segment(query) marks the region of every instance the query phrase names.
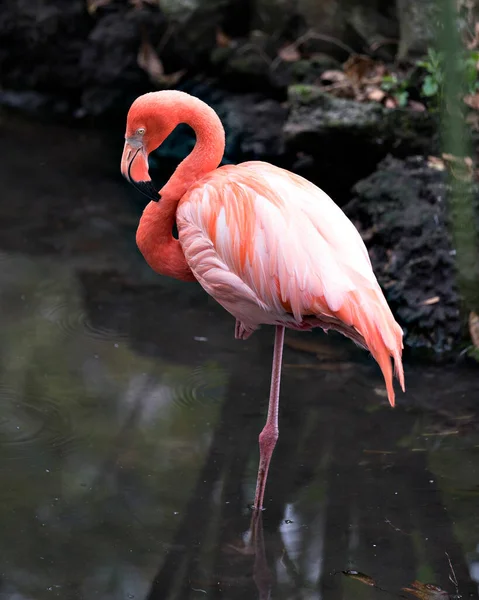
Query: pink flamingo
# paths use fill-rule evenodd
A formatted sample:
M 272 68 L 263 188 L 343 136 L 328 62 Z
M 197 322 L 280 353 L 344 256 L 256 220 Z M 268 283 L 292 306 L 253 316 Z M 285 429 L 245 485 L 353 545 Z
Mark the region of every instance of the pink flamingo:
M 270 460 L 278 437 L 278 411 L 282 354 L 285 328 L 308 330 L 317 327 L 336 330 L 371 352 L 382 370 L 391 407 L 395 401 L 391 356 L 394 360 L 396 375 L 404 392 L 404 377 L 402 363 L 402 330 L 396 322 L 375 277 L 366 248 L 357 230 L 337 205 L 320 189 L 301 177 L 265 162 L 254 161 L 219 167 L 225 148 L 225 131 L 217 114 L 204 102 L 181 91 L 161 91 L 146 94 L 136 99 L 129 110 L 121 166 L 122 174 L 152 200 L 145 208 L 136 235 L 137 244 L 148 264 L 157 273 L 186 281 L 197 280 L 212 297 L 236 318 L 235 337 L 246 340 L 262 323 L 276 326 L 269 405 L 266 423 L 259 437 L 260 457 L 254 508 L 261 511 Z M 155 189 L 148 173 L 148 157 L 181 122 L 190 125 L 196 133 L 196 144 L 190 155 L 183 160 L 160 192 Z M 176 222 L 179 240 L 172 235 Z

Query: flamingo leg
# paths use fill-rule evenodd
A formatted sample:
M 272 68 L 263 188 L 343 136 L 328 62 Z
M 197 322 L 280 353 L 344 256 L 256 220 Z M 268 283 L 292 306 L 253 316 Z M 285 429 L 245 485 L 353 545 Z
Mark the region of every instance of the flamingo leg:
M 272 370 L 270 394 L 268 412 L 267 418 L 265 426 L 259 436 L 260 457 L 254 505 L 255 510 L 263 510 L 263 501 L 268 472 L 271 459 L 279 435 L 278 422 L 279 398 L 283 347 L 285 330 L 285 326 L 276 326 Z

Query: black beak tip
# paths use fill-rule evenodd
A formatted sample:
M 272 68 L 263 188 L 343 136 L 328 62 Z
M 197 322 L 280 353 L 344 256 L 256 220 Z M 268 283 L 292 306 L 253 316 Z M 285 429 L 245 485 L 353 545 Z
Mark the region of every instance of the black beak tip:
M 156 202 L 160 200 L 159 190 L 156 187 L 151 180 L 149 181 L 144 181 L 132 182 L 134 186 L 139 191 L 151 200 Z

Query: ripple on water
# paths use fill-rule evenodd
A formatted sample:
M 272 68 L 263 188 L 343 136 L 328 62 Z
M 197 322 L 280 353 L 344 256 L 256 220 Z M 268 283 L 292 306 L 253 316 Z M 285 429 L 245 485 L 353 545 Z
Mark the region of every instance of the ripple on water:
M 69 336 L 78 334 L 101 341 L 119 341 L 126 338 L 127 335 L 114 329 L 93 324 L 89 319 L 86 313 L 81 308 L 77 306 L 78 299 L 68 302 L 65 296 L 65 288 L 59 286 L 57 282 L 49 280 L 43 282 L 38 288 L 37 293 L 39 297 L 43 299 L 41 314 L 44 318 L 58 326 L 62 332 Z
M 192 408 L 197 405 L 201 406 L 211 403 L 216 395 L 214 391 L 217 386 L 211 380 L 211 374 L 207 372 L 209 370 L 202 367 L 197 367 L 191 371 L 187 377 L 181 382 L 174 383 L 174 394 L 173 399 L 175 404 L 188 408 Z
M 92 324 L 85 312 L 80 309 L 72 307 L 63 301 L 55 305 L 42 310 L 42 316 L 57 325 L 65 334 L 70 335 L 78 333 L 94 339 L 106 341 L 115 341 L 127 338 L 126 334 L 113 329 Z
M 70 416 L 65 413 L 65 408 L 60 410 L 58 402 L 50 398 L 38 396 L 24 395 L 11 387 L 0 384 L 0 404 L 2 408 L 0 419 L 0 447 L 7 448 L 15 448 L 15 457 L 9 458 L 20 458 L 19 448 L 27 449 L 37 445 L 45 445 L 50 448 L 61 448 L 66 451 L 71 451 L 79 440 L 79 436 L 75 432 Z

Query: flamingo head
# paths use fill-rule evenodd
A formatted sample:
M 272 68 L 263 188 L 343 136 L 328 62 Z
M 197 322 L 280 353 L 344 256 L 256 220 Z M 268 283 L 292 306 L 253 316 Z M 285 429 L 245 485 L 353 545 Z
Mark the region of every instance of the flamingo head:
M 162 144 L 178 123 L 176 116 L 176 107 L 160 92 L 153 92 L 139 97 L 133 103 L 128 113 L 124 147 L 121 162 L 121 171 L 124 177 L 151 200 L 158 201 L 160 198 L 158 190 L 151 180 L 148 167 L 148 155 L 155 149 Z

